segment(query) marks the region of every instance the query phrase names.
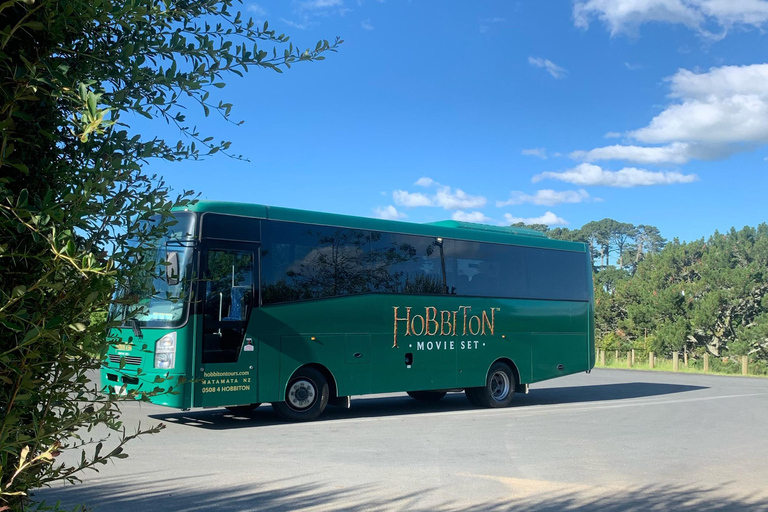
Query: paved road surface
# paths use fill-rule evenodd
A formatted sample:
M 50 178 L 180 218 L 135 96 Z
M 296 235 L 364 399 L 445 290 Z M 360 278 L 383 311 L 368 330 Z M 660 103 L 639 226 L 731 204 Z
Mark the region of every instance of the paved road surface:
M 329 408 L 319 421 L 302 424 L 281 423 L 267 404 L 247 416 L 235 416 L 222 409 L 182 412 L 145 404 L 130 404 L 124 408 L 126 425 L 164 421 L 169 427 L 160 434 L 128 445 L 129 458 L 85 474 L 83 485 L 56 488 L 38 494 L 50 502 L 60 499 L 65 504 L 87 503 L 99 511 L 120 512 L 167 511 L 292 511 L 296 510 L 411 511 L 599 510 L 603 511 L 692 510 L 768 510 L 768 379 L 689 375 L 639 371 L 597 370 L 532 386 L 530 395 L 516 395 L 515 406 L 498 411 L 472 408 L 462 394 L 454 393 L 435 404 L 421 403 L 401 394 L 353 398 L 351 410 Z

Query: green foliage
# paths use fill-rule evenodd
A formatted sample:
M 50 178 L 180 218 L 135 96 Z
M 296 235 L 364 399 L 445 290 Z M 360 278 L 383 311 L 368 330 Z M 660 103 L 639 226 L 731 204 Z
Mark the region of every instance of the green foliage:
M 649 333 L 647 348 L 661 354 L 706 351 L 715 356 L 749 355 L 758 360 L 768 361 L 768 225 L 762 224 L 756 228 L 733 229 L 727 234 L 716 233 L 706 241 L 701 240 L 685 243 L 674 240 L 658 253 L 648 255 L 638 264 L 634 275 L 615 280 L 615 272 L 607 269 L 595 274 L 597 330 L 624 332 L 631 339 L 642 340 Z M 606 293 L 606 282 L 615 283 L 610 293 Z
M 626 348 L 627 346 L 626 340 L 614 332 L 610 332 L 603 337 L 598 344 L 598 348 L 609 351 L 621 350 Z
M 256 25 L 232 10 L 232 0 L 139 1 L 85 0 L 11 0 L 0 4 L 0 128 L 0 387 L 0 507 L 19 508 L 28 501 L 28 492 L 57 480 L 75 482 L 79 472 L 125 456 L 123 445 L 137 436 L 160 431 L 162 425 L 125 432 L 120 422 L 116 396 L 101 395 L 90 379 L 107 347 L 107 315 L 117 282 L 137 282 L 156 272 L 154 260 L 137 263 L 137 255 L 161 235 L 170 222 L 169 209 L 187 204 L 194 195 L 185 191 L 175 197 L 161 178 L 142 173 L 142 165 L 153 159 L 176 161 L 229 152 L 230 144 L 200 132 L 185 119 L 190 106 L 198 106 L 204 116 L 214 113 L 229 123 L 233 105 L 215 98 L 230 74 L 241 76 L 253 67 L 281 72 L 296 62 L 322 60 L 325 52 L 334 51 L 342 41 L 319 41 L 314 48 L 299 50 L 286 36 Z M 174 124 L 182 134 L 182 140 L 170 141 L 131 133 L 128 121 L 133 114 Z M 121 434 L 111 447 L 84 434 L 99 424 Z M 84 450 L 74 466 L 55 462 L 62 450 Z M 178 382 L 160 382 L 156 389 L 142 395 L 174 392 Z M 157 223 L 145 223 L 152 215 L 159 215 Z
M 608 350 L 624 349 L 628 346 L 662 354 L 704 351 L 716 356 L 749 355 L 760 364 L 768 360 L 768 225 L 762 224 L 756 228 L 731 229 L 727 234 L 716 233 L 708 239 L 684 243 L 674 240 L 668 244 L 655 226 L 622 223 L 609 218 L 587 223 L 579 229 L 551 228 L 544 225 L 531 226 L 552 238 L 587 243 L 593 256 L 595 294 L 596 337 L 599 347 Z M 611 264 L 611 255 L 615 255 L 616 266 Z

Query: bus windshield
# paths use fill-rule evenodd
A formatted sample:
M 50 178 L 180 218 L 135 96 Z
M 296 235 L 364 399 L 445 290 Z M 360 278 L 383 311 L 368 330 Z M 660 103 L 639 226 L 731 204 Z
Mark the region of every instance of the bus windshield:
M 195 214 L 188 212 L 174 213 L 175 224 L 170 226 L 166 235 L 156 241 L 155 245 L 142 252 L 142 259 L 149 259 L 154 262 L 154 271 L 147 278 L 132 282 L 123 289 L 118 291 L 117 298 L 130 298 L 135 304 L 113 304 L 110 313 L 111 321 L 117 321 L 124 325 L 132 318 L 138 321 L 140 327 L 152 327 L 167 328 L 180 326 L 186 322 L 189 299 L 189 287 L 193 264 L 195 221 Z M 160 218 L 154 218 L 149 222 L 158 222 Z

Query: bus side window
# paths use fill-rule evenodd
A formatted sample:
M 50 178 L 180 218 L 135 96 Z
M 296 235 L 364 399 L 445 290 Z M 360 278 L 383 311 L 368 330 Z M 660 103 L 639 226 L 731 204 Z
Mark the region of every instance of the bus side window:
M 526 273 L 525 248 L 521 247 L 468 241 L 458 241 L 450 240 L 446 242 L 445 254 L 448 268 L 453 268 L 455 272 L 448 272 L 448 285 L 460 295 L 487 297 L 524 298 L 529 294 Z

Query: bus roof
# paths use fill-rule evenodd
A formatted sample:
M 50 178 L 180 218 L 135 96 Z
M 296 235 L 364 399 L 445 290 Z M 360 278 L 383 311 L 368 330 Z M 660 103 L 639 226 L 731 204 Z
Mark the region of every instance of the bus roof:
M 545 234 L 532 229 L 515 227 L 497 226 L 449 220 L 421 224 L 417 223 L 352 216 L 255 204 L 215 201 L 199 201 L 194 204 L 180 209 L 201 213 L 207 212 L 283 221 L 408 234 L 441 237 L 453 239 L 531 246 L 583 252 L 587 251 L 585 243 L 548 239 Z

